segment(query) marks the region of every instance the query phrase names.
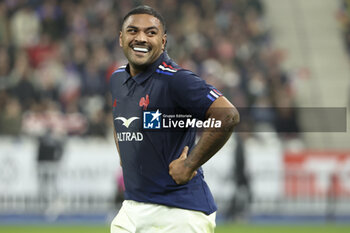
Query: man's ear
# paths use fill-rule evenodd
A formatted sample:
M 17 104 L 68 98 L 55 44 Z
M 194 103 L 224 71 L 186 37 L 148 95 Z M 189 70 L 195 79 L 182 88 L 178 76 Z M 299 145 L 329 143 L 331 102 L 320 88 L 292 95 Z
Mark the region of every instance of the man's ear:
M 122 31 L 120 31 L 119 36 L 119 44 L 121 48 L 122 46 Z
M 163 33 L 165 34 L 162 36 L 162 50 L 164 51 L 166 46 L 167 40 L 167 34 Z

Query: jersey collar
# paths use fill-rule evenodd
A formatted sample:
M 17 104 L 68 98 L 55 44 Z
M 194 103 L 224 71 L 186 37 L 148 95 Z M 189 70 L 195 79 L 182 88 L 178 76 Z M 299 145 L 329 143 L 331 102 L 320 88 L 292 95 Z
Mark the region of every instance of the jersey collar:
M 160 65 L 164 58 L 168 56 L 166 52 L 163 52 L 155 62 L 148 66 L 148 67 L 145 71 L 140 73 L 133 77 L 130 76 L 130 71 L 129 64 L 127 65 L 126 70 L 128 74 L 125 78 L 124 83 L 126 83 L 129 78 L 133 78 L 134 81 L 139 85 L 141 84 L 149 78 L 156 70 L 159 65 Z

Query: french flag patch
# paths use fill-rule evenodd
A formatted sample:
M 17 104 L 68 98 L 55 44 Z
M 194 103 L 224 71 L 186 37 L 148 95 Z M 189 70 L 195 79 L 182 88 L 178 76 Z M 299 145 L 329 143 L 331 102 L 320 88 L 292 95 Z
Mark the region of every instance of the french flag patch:
M 171 76 L 175 74 L 173 73 L 176 73 L 178 69 L 175 68 L 170 65 L 169 65 L 164 62 L 163 63 L 159 65 L 157 70 L 156 71 L 157 73 L 169 75 Z
M 220 97 L 221 95 L 222 97 L 222 93 L 217 90 L 218 89 L 212 88 L 211 88 L 207 96 L 207 98 L 208 98 L 212 101 L 213 101 Z

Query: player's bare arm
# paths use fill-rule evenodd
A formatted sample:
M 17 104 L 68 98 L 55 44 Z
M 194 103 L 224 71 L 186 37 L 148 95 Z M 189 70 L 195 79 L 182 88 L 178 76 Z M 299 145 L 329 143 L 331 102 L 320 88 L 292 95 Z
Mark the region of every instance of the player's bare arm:
M 122 163 L 120 153 L 119 145 L 117 135 L 115 130 L 113 130 L 114 134 L 114 138 L 118 153 L 120 161 L 120 166 L 122 166 Z
M 214 118 L 222 122 L 221 128 L 216 130 L 210 129 L 205 130 L 198 142 L 189 155 L 187 155 L 188 147 L 185 147 L 179 158 L 171 162 L 169 166 L 169 173 L 177 184 L 185 184 L 195 176 L 197 172 L 196 171 L 199 167 L 209 160 L 216 152 L 222 148 L 222 147 L 230 137 L 236 124 L 239 124 L 239 114 L 237 110 L 225 97 L 221 96 L 212 103 L 206 114 L 206 119 L 210 118 Z M 220 108 L 220 112 L 216 110 Z

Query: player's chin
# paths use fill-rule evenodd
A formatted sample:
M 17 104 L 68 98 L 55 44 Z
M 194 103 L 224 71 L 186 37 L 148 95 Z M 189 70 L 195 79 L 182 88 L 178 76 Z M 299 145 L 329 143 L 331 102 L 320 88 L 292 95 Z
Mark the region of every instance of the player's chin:
M 132 61 L 134 65 L 142 67 L 142 66 L 146 66 L 150 64 L 150 58 L 146 57 L 134 57 L 132 60 Z

